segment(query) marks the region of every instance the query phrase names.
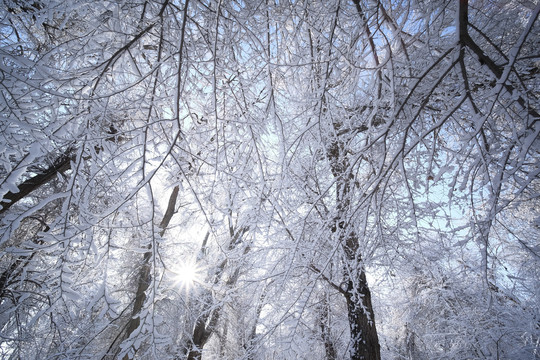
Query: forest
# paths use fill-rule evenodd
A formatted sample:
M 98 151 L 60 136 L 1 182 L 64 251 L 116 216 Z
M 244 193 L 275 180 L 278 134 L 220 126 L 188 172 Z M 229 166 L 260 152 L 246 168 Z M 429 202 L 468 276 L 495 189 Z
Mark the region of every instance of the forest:
M 323 360 L 540 359 L 540 1 L 528 0 L 0 0 L 0 359 L 52 359 Z

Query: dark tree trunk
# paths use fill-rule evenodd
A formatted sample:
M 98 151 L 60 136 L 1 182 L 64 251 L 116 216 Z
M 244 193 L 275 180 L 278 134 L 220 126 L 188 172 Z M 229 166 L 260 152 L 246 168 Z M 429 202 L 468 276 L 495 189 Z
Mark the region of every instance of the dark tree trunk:
M 151 266 L 150 262 L 152 254 L 152 249 L 151 245 L 148 245 L 148 251 L 144 253 L 142 266 L 139 273 L 138 286 L 136 293 L 134 304 L 132 312 L 132 316 L 127 325 L 126 334 L 124 339 L 128 339 L 135 330 L 139 327 L 141 319 L 139 315 L 146 300 L 146 293 L 152 279 L 151 276 Z M 167 209 L 159 226 L 161 227 L 160 236 L 163 236 L 169 224 L 174 212 L 179 191 L 179 186 L 175 186 L 170 196 Z M 130 358 L 127 353 L 123 358 L 123 360 L 129 360 Z
M 337 235 L 337 239 L 343 247 L 344 253 L 344 283 L 347 287 L 342 292 L 346 300 L 347 304 L 351 341 L 351 360 L 380 360 L 380 346 L 376 329 L 370 291 L 367 282 L 359 246 L 360 242 L 349 214 L 354 187 L 354 180 L 347 155 L 348 147 L 344 138 L 335 137 L 329 146 L 327 155 L 330 162 L 332 173 L 336 181 L 337 195 L 336 199 L 337 215 L 331 226 L 331 231 Z M 341 126 L 340 122 L 334 122 L 334 129 L 336 134 L 340 134 Z
M 346 283 L 346 288 L 343 294 L 346 300 L 347 306 L 351 340 L 351 360 L 381 360 L 379 341 L 376 328 L 371 296 L 364 269 L 362 265 L 362 260 L 358 250 L 359 240 L 355 232 L 351 232 L 346 239 L 344 248 L 347 261 L 345 265 Z
M 351 337 L 351 360 L 379 360 L 381 359 L 379 342 L 375 323 L 370 291 L 366 279 L 365 273 L 362 269 L 360 273 L 355 281 L 351 280 L 347 281 L 347 288 L 345 296 L 347 304 L 349 322 Z
M 200 360 L 202 356 L 202 351 L 207 342 L 215 330 L 221 315 L 222 306 L 217 306 L 212 310 L 214 300 L 211 293 L 207 293 L 205 297 L 200 316 L 197 320 L 192 335 L 192 345 L 188 353 L 187 360 Z M 248 227 L 244 227 L 236 231 L 232 226 L 230 232 L 231 240 L 228 246 L 228 250 L 231 251 L 241 243 L 243 235 L 248 231 Z M 222 279 L 223 273 L 228 262 L 225 258 L 217 267 L 213 283 L 218 284 Z M 233 287 L 238 279 L 239 275 L 239 268 L 237 268 L 229 279 L 225 283 L 228 288 Z M 251 249 L 247 245 L 244 251 L 244 255 Z
M 202 356 L 202 349 L 196 348 L 192 348 L 194 349 L 191 349 L 188 355 L 187 360 L 200 360 Z
M 330 321 L 330 306 L 325 293 L 322 302 L 319 317 L 319 324 L 321 332 L 322 339 L 324 344 L 326 357 L 327 360 L 337 360 L 337 353 L 331 335 L 329 323 Z
M 218 322 L 220 309 L 216 309 L 213 311 L 209 311 L 213 300 L 211 294 L 207 294 L 201 316 L 197 320 L 192 335 L 192 345 L 187 356 L 187 360 L 200 360 L 202 356 L 202 351 L 205 345 L 213 333 L 214 327 Z M 209 317 L 211 323 L 207 324 Z

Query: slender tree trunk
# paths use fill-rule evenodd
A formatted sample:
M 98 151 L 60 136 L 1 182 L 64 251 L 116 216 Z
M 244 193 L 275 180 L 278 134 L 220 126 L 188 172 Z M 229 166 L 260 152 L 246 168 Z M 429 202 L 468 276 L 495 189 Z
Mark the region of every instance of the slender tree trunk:
M 139 272 L 138 287 L 137 289 L 131 318 L 127 324 L 126 333 L 124 340 L 129 338 L 134 331 L 139 327 L 141 319 L 139 315 L 146 299 L 146 289 L 147 291 L 151 281 L 151 266 L 150 261 L 152 254 L 151 245 L 148 245 L 148 251 L 143 254 L 143 263 Z M 167 209 L 159 226 L 161 227 L 160 236 L 163 236 L 168 225 L 174 213 L 179 190 L 179 186 L 175 186 L 170 196 Z M 123 360 L 128 360 L 130 359 L 127 353 L 123 358 Z
M 207 293 L 201 316 L 197 319 L 192 336 L 192 345 L 187 356 L 187 360 L 200 360 L 202 357 L 202 351 L 205 345 L 213 333 L 213 327 L 216 325 L 219 318 L 219 309 L 210 310 L 212 302 L 212 297 L 210 293 Z M 209 324 L 207 323 L 210 318 Z
M 347 155 L 348 149 L 346 139 L 335 137 L 327 148 L 327 156 L 330 162 L 332 173 L 336 181 L 336 197 L 337 215 L 333 222 L 331 230 L 337 234 L 338 242 L 343 245 L 345 259 L 344 270 L 346 289 L 343 293 L 347 303 L 351 342 L 351 360 L 380 360 L 380 346 L 376 329 L 370 291 L 368 286 L 359 248 L 360 241 L 349 218 L 349 211 L 354 184 L 354 177 L 351 173 L 350 165 Z M 334 125 L 335 134 L 340 134 L 341 124 L 337 121 Z
M 251 330 L 248 338 L 244 346 L 245 351 L 246 349 L 246 356 L 247 360 L 254 360 L 255 356 L 253 351 L 255 346 L 257 342 L 257 325 L 259 324 L 259 320 L 261 315 L 262 309 L 266 303 L 266 298 L 268 290 L 270 286 L 275 280 L 270 280 L 263 289 L 258 301 L 255 314 L 255 319 L 251 327 Z
M 354 187 L 354 177 L 351 171 L 348 156 L 348 140 L 346 135 L 336 135 L 328 148 L 328 157 L 331 165 L 332 173 L 336 180 L 337 199 L 337 217 L 331 231 L 337 232 L 339 241 L 343 246 L 345 257 L 345 279 L 346 289 L 344 293 L 347 304 L 351 341 L 351 360 L 381 360 L 380 347 L 375 322 L 370 290 L 367 283 L 366 276 L 362 263 L 362 256 L 359 250 L 360 241 L 348 216 Z M 368 21 L 367 17 L 360 0 L 352 0 L 364 27 L 364 33 L 367 39 L 375 65 L 379 66 L 380 62 L 376 46 Z M 382 73 L 378 70 L 377 98 L 381 99 L 382 81 Z M 335 134 L 342 134 L 342 123 L 334 120 L 333 125 Z
M 200 316 L 197 320 L 192 335 L 192 346 L 188 353 L 187 360 L 200 360 L 202 356 L 202 351 L 205 345 L 213 333 L 221 316 L 222 306 L 217 306 L 212 310 L 213 300 L 212 294 L 209 292 L 204 295 L 205 297 Z M 248 231 L 248 227 L 243 227 L 236 231 L 231 226 L 230 230 L 231 240 L 228 246 L 228 250 L 231 251 L 241 243 L 243 235 Z M 218 284 L 221 280 L 228 261 L 225 259 L 218 265 L 215 275 L 214 284 Z M 239 268 L 237 268 L 225 284 L 229 289 L 235 284 L 239 276 Z M 248 253 L 250 248 L 246 247 L 243 254 Z
M 321 332 L 322 339 L 324 344 L 326 357 L 327 360 L 337 360 L 337 353 L 334 344 L 331 337 L 330 326 L 330 306 L 329 302 L 327 298 L 327 294 L 325 293 L 322 300 L 319 317 L 319 325 Z

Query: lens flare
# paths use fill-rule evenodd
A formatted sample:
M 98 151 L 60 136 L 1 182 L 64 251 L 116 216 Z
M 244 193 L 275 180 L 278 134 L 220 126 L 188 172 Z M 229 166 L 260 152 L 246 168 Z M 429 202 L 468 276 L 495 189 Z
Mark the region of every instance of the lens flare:
M 200 269 L 195 262 L 191 261 L 187 261 L 178 265 L 173 272 L 174 274 L 175 282 L 187 290 L 193 287 L 195 283 L 199 283 L 201 274 L 200 273 Z

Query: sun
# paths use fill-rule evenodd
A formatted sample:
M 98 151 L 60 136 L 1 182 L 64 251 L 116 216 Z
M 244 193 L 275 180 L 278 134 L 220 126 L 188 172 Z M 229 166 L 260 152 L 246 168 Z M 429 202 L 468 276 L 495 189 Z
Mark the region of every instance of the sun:
M 201 271 L 196 262 L 192 261 L 188 261 L 179 264 L 172 272 L 174 273 L 175 282 L 183 287 L 187 290 L 193 287 L 196 283 L 200 283 Z

